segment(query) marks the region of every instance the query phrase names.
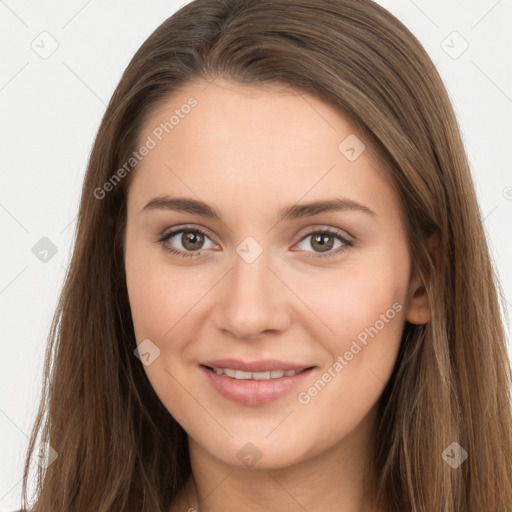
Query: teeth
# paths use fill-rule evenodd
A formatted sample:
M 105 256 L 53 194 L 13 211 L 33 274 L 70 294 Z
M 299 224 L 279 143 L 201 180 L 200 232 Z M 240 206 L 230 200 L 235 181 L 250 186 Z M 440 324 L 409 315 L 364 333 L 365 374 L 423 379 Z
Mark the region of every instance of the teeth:
M 234 378 L 238 380 L 268 380 L 272 379 L 281 378 L 284 376 L 289 377 L 299 373 L 294 370 L 277 370 L 258 372 L 248 372 L 244 371 L 225 368 L 213 368 L 214 372 L 220 375 L 226 375 L 227 377 Z
M 270 371 L 266 371 L 268 372 L 253 372 L 253 378 L 256 380 L 266 380 L 270 379 L 271 376 Z
M 235 373 L 235 379 L 244 380 L 253 378 L 252 377 L 252 373 L 239 370 L 236 370 Z

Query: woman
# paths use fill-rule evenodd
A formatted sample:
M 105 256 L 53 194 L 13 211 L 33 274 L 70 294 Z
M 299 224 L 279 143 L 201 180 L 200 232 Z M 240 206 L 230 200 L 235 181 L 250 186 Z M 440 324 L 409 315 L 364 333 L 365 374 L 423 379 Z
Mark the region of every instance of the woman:
M 228 510 L 444 511 L 512 511 L 512 428 L 509 363 L 494 276 L 470 172 L 453 109 L 437 71 L 419 42 L 397 19 L 373 2 L 339 0 L 305 1 L 194 0 L 165 21 L 140 48 L 126 70 L 110 102 L 97 135 L 84 184 L 73 258 L 50 335 L 43 396 L 27 455 L 24 478 L 24 502 L 31 460 L 39 431 L 49 459 L 38 468 L 39 490 L 33 510 L 37 512 Z

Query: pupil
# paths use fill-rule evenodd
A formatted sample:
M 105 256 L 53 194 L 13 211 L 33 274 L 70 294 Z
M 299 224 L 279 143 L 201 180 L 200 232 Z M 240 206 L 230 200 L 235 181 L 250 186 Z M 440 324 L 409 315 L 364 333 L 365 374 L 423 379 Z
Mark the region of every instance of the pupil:
M 331 249 L 333 245 L 333 239 L 332 237 L 328 235 L 321 234 L 316 236 L 313 239 L 314 243 L 315 243 L 319 244 L 319 248 L 321 252 L 325 252 Z M 325 243 L 324 239 L 326 238 L 329 239 L 330 243 Z
M 184 246 L 188 249 L 197 249 L 202 243 L 202 235 L 199 234 L 195 232 L 186 232 L 185 235 L 185 242 Z M 187 245 L 191 245 L 191 247 L 187 247 Z

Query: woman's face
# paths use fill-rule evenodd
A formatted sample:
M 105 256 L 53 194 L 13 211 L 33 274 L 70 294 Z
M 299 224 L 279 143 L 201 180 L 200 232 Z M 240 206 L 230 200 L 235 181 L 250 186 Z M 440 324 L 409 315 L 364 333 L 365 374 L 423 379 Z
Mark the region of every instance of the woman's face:
M 362 448 L 375 413 L 375 407 L 395 364 L 405 319 L 414 316 L 414 301 L 408 302 L 410 259 L 396 194 L 384 177 L 364 137 L 343 117 L 317 98 L 289 90 L 250 88 L 223 81 L 191 84 L 150 117 L 140 135 L 139 160 L 129 189 L 125 241 L 126 276 L 136 339 L 148 378 L 165 407 L 185 429 L 195 446 L 209 457 L 233 466 L 284 467 L 342 447 L 348 450 Z

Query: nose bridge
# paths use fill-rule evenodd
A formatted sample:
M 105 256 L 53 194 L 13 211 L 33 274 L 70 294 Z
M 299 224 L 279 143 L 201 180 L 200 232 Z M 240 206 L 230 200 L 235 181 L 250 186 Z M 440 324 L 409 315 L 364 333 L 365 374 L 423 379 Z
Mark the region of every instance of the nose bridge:
M 218 305 L 217 318 L 217 327 L 231 331 L 238 337 L 253 337 L 266 330 L 282 329 L 287 322 L 286 307 L 286 299 L 283 286 L 268 267 L 272 268 L 271 254 L 253 239 L 247 239 L 236 248 L 237 253 L 233 257 L 233 268 L 224 281 L 222 299 Z
M 270 282 L 271 273 L 267 268 L 270 264 L 268 251 L 264 251 L 255 257 L 245 258 L 244 255 L 240 255 L 241 249 L 239 245 L 233 264 L 233 270 L 231 273 L 231 284 L 234 293 L 244 300 L 246 298 L 255 297 L 263 298 L 268 295 L 268 288 L 273 286 Z
M 255 256 L 251 254 L 252 249 L 249 250 L 250 257 L 240 253 L 243 246 L 237 247 L 237 254 L 234 258 L 233 267 L 229 281 L 230 291 L 228 297 L 233 304 L 239 306 L 247 311 L 248 314 L 251 309 L 258 309 L 260 314 L 270 308 L 271 295 L 270 291 L 276 284 L 271 282 L 274 277 L 267 267 L 272 263 L 269 260 L 269 251 L 262 250 L 261 254 Z

